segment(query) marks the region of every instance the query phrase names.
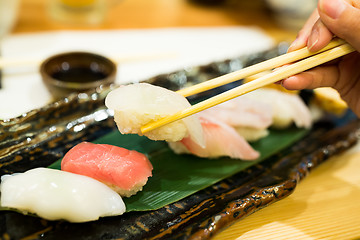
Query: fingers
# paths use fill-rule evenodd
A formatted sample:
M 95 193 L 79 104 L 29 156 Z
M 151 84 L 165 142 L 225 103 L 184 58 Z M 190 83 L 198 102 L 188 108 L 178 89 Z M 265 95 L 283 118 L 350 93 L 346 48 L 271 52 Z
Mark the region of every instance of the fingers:
M 288 52 L 296 50 L 307 46 L 309 50 L 314 52 L 319 50 L 326 46 L 330 42 L 333 37 L 333 35 L 330 31 L 322 22 L 319 18 L 318 10 L 315 10 L 307 21 L 304 26 L 300 31 L 295 41 L 291 45 L 288 50 Z
M 310 70 L 290 77 L 282 81 L 282 86 L 289 90 L 313 89 L 320 87 L 334 87 L 339 79 L 339 72 L 337 67 L 333 65 L 328 66 L 323 66 L 315 68 Z
M 343 0 L 319 0 L 319 4 L 318 11 L 322 21 L 325 26 L 333 33 L 337 36 L 344 39 L 348 42 L 360 52 L 360 1 L 356 0 L 351 0 L 347 1 Z
M 303 27 L 299 32 L 296 38 L 292 44 L 290 46 L 288 50 L 288 52 L 297 50 L 306 46 L 308 41 L 309 36 L 311 32 L 313 26 L 315 22 L 319 19 L 319 15 L 317 10 L 316 8 L 304 25 Z
M 307 46 L 310 51 L 314 52 L 318 51 L 323 48 L 331 41 L 333 37 L 333 33 L 328 29 L 320 19 L 318 19 L 314 25 L 312 29 L 307 42 Z
M 313 13 L 299 33 L 297 38 L 291 45 L 288 51 L 293 51 L 301 48 L 307 46 L 309 50 L 314 52 L 319 50 L 324 47 L 330 42 L 334 35 L 344 39 L 357 49 L 360 52 L 360 1 L 356 0 L 319 0 L 318 9 Z

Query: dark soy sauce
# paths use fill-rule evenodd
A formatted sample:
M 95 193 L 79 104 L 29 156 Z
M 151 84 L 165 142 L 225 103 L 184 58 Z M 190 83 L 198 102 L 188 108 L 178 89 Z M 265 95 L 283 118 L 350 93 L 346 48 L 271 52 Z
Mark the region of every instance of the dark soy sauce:
M 82 83 L 95 81 L 106 78 L 107 74 L 101 71 L 99 71 L 99 69 L 95 70 L 87 67 L 70 67 L 70 68 L 66 70 L 64 69 L 59 70 L 61 71 L 54 72 L 51 76 L 56 79 L 67 82 L 77 82 Z

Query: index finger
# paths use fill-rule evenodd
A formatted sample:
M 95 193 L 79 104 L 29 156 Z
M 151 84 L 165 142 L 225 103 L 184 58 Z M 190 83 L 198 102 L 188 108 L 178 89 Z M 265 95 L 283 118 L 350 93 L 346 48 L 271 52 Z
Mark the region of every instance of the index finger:
M 288 50 L 288 52 L 294 51 L 304 47 L 307 46 L 308 39 L 314 25 L 318 20 L 319 18 L 319 14 L 317 9 L 316 8 L 307 20 L 302 28 L 299 32 L 296 38 L 290 46 Z

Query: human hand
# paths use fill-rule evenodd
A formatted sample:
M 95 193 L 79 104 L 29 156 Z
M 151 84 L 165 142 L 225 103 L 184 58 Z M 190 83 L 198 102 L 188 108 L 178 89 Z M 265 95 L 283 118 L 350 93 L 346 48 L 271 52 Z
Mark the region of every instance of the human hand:
M 338 91 L 343 99 L 354 112 L 360 117 L 360 1 L 356 0 L 319 0 L 318 7 L 313 13 L 300 31 L 296 39 L 289 48 L 289 51 L 293 51 L 303 47 L 307 46 L 310 51 L 317 51 L 324 47 L 330 42 L 334 35 L 345 40 L 358 51 L 331 62 L 302 73 L 290 77 L 282 81 L 282 85 L 288 89 L 313 89 L 319 87 L 333 87 Z

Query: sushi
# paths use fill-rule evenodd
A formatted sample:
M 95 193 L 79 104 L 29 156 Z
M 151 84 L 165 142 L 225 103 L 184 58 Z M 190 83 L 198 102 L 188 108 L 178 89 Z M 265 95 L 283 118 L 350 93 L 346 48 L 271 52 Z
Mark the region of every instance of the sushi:
M 235 159 L 250 160 L 254 160 L 259 157 L 259 153 L 253 149 L 245 139 L 237 133 L 237 131 L 232 127 L 214 117 L 209 115 L 205 113 L 200 113 L 199 118 L 203 128 L 205 141 L 205 149 L 197 144 L 190 138 L 185 138 L 178 142 L 173 143 L 169 143 L 170 148 L 177 154 L 188 153 L 194 154 L 199 157 L 208 158 L 212 158 L 224 156 L 228 156 Z
M 300 128 L 310 128 L 313 120 L 310 110 L 303 101 L 298 94 L 293 94 L 270 88 L 261 88 L 246 94 L 248 97 L 263 103 L 268 104 L 269 108 L 272 109 L 273 115 L 273 122 L 271 126 L 278 129 L 284 129 L 288 127 L 293 124 Z
M 82 142 L 69 150 L 62 159 L 61 166 L 62 170 L 91 177 L 107 185 L 122 196 L 128 197 L 135 194 L 142 189 L 147 182 L 148 178 L 152 176 L 153 167 L 151 163 L 145 155 L 136 151 L 106 144 L 96 144 L 88 142 Z
M 253 160 L 259 158 L 259 153 L 254 150 L 248 142 L 256 141 L 267 136 L 270 127 L 285 128 L 294 123 L 298 127 L 310 128 L 312 121 L 310 111 L 298 95 L 286 93 L 273 89 L 259 89 L 244 96 L 238 97 L 183 119 L 156 129 L 145 135 L 150 139 L 167 141 L 171 149 L 176 153 L 191 153 L 197 156 L 210 158 L 224 156 L 246 160 Z M 151 122 L 176 113 L 191 106 L 186 98 L 172 91 L 145 83 L 139 83 L 119 87 L 108 94 L 105 101 L 107 107 L 114 110 L 114 119 L 120 132 L 124 134 L 131 133 L 141 135 L 141 127 Z
M 3 175 L 1 178 L 1 207 L 5 207 L 18 210 L 24 213 L 32 213 L 49 220 L 66 220 L 72 222 L 84 222 L 96 220 L 100 217 L 120 215 L 124 213 L 126 209 L 125 205 L 121 197 L 114 191 L 104 184 L 91 178 L 84 176 L 58 170 L 46 168 L 36 168 L 22 173 L 18 173 L 11 175 Z
M 244 127 L 260 129 L 265 129 L 269 127 L 272 123 L 272 111 L 266 103 L 263 103 L 255 99 L 249 98 L 244 95 L 225 102 L 208 109 L 204 110 L 203 112 L 210 115 L 216 116 L 217 119 L 222 121 L 233 127 Z
M 259 101 L 255 99 L 249 98 L 245 96 L 238 97 L 205 110 L 202 112 L 216 117 L 216 119 L 221 121 L 235 128 L 238 133 L 248 141 L 252 142 L 260 139 L 268 135 L 268 128 L 272 125 L 273 121 L 273 112 L 271 108 L 268 104 Z
M 140 128 L 150 122 L 158 120 L 172 114 L 191 106 L 186 98 L 179 94 L 173 91 L 146 83 L 136 83 L 122 86 L 110 92 L 105 99 L 105 105 L 110 109 L 114 110 L 114 119 L 121 134 L 135 134 L 142 135 Z M 202 146 L 204 143 L 201 125 L 198 119 L 194 115 L 186 118 L 179 120 L 144 134 L 150 139 L 155 140 L 163 140 L 171 142 L 179 141 L 186 137 L 190 137 L 193 141 Z

